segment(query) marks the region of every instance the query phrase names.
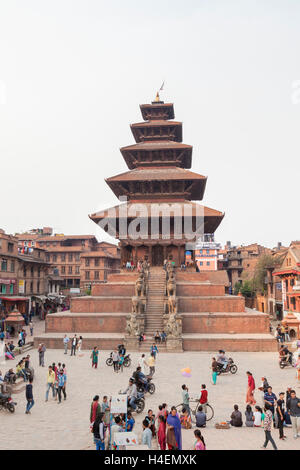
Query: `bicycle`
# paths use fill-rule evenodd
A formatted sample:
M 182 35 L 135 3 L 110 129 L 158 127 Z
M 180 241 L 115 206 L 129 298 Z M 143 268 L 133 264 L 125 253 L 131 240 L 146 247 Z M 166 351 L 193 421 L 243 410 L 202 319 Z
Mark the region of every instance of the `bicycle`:
M 190 404 L 195 402 L 195 407 L 193 411 L 191 406 L 190 405 L 191 415 L 191 420 L 194 425 L 196 422 L 196 414 L 198 410 L 199 406 L 203 406 L 199 403 L 199 400 L 195 398 L 190 398 Z M 214 416 L 214 410 L 211 405 L 208 403 L 204 406 L 206 406 L 206 421 L 210 421 Z M 178 405 L 177 404 L 176 408 L 179 412 L 186 406 L 182 403 Z

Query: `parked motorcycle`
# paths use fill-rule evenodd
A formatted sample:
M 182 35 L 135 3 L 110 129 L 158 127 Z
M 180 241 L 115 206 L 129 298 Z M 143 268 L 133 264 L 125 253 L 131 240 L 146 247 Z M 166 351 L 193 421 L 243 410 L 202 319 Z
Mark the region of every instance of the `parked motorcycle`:
M 15 412 L 15 407 L 17 404 L 18 403 L 14 402 L 10 396 L 11 395 L 0 393 L 0 410 L 5 409 L 10 412 L 13 413 Z
M 232 358 L 228 358 L 228 362 L 226 368 L 227 369 L 224 369 L 222 364 L 220 363 L 218 363 L 218 368 L 217 375 L 219 375 L 223 373 L 230 373 L 234 374 L 237 372 L 238 368 L 234 363 L 233 359 Z
M 131 361 L 130 354 L 127 354 L 124 359 L 124 364 L 123 362 L 124 367 L 130 367 L 131 363 Z M 112 356 L 112 352 L 111 351 L 110 356 L 106 361 L 106 365 L 108 366 L 112 366 L 113 364 Z

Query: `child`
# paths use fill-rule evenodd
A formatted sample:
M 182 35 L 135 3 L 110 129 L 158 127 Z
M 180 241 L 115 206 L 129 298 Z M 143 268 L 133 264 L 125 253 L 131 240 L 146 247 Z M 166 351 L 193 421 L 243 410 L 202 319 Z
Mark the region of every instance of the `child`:
M 187 429 L 191 429 L 192 427 L 191 418 L 187 409 L 186 408 L 182 408 L 182 413 L 180 416 L 180 420 L 182 428 Z
M 119 369 L 122 373 L 123 371 L 124 359 L 125 359 L 123 355 L 121 355 L 119 361 Z
M 261 427 L 262 421 L 262 410 L 259 406 L 255 406 L 255 410 L 253 414 L 254 418 L 254 422 L 253 426 L 256 427 Z

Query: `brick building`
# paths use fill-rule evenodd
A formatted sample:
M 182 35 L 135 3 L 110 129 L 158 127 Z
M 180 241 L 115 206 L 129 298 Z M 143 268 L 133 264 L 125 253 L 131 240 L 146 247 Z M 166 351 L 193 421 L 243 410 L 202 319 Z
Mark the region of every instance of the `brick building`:
M 273 271 L 273 277 L 281 280 L 281 288 L 283 311 L 283 317 L 288 312 L 293 312 L 300 320 L 300 241 L 291 242 L 290 246 L 282 262 L 280 269 Z
M 94 251 L 81 253 L 81 264 L 80 268 L 81 278 L 81 288 L 86 289 L 90 289 L 92 285 L 107 281 L 108 275 L 119 272 L 120 268 L 120 249 L 115 245 L 104 242 L 96 244 Z
M 222 263 L 222 269 L 226 270 L 233 290 L 237 283 L 242 284 L 244 280 L 249 280 L 253 278 L 255 272 L 255 268 L 259 258 L 265 254 L 270 254 L 272 250 L 256 243 L 246 246 L 242 246 L 232 247 L 229 241 L 225 247 L 224 259 Z
M 50 266 L 46 259 L 46 254 L 44 250 L 31 245 L 25 250 L 20 249 L 18 238 L 14 236 L 6 234 L 2 229 L 0 232 L 0 256 L 1 260 L 0 269 L 0 304 L 2 313 L 9 313 L 16 305 L 21 313 L 26 313 L 30 310 L 32 303 L 48 294 L 49 288 L 49 284 L 52 275 Z
M 105 281 L 109 273 L 112 273 L 119 269 L 120 263 L 120 257 L 119 248 L 115 245 L 104 242 L 99 243 L 94 235 L 75 235 L 53 234 L 52 229 L 48 227 L 41 229 L 35 229 L 23 234 L 17 234 L 20 250 L 26 253 L 35 247 L 45 250 L 45 259 L 50 265 L 53 271 L 53 280 L 57 276 L 62 277 L 62 288 L 67 289 L 78 288 L 88 288 L 93 281 L 98 282 Z

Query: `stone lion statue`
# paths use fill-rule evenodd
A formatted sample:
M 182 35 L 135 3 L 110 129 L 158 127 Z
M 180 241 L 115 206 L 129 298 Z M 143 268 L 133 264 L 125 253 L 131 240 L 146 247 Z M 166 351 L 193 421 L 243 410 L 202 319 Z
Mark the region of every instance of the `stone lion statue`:
M 125 331 L 126 332 L 128 336 L 139 336 L 140 332 L 139 324 L 138 324 L 135 313 L 134 315 L 132 312 L 127 318 L 127 321 Z
M 176 314 L 172 313 L 170 313 L 167 321 L 166 328 L 166 332 L 168 336 L 175 338 L 179 338 L 181 335 L 182 331 L 181 320 L 178 318 L 176 318 Z
M 132 313 L 137 314 L 135 315 L 143 314 L 145 313 L 146 305 L 146 299 L 139 297 L 135 296 L 131 298 L 132 302 Z
M 175 295 L 172 295 L 168 297 L 168 309 L 169 313 L 176 314 L 177 314 L 177 303 L 178 303 L 177 299 Z

